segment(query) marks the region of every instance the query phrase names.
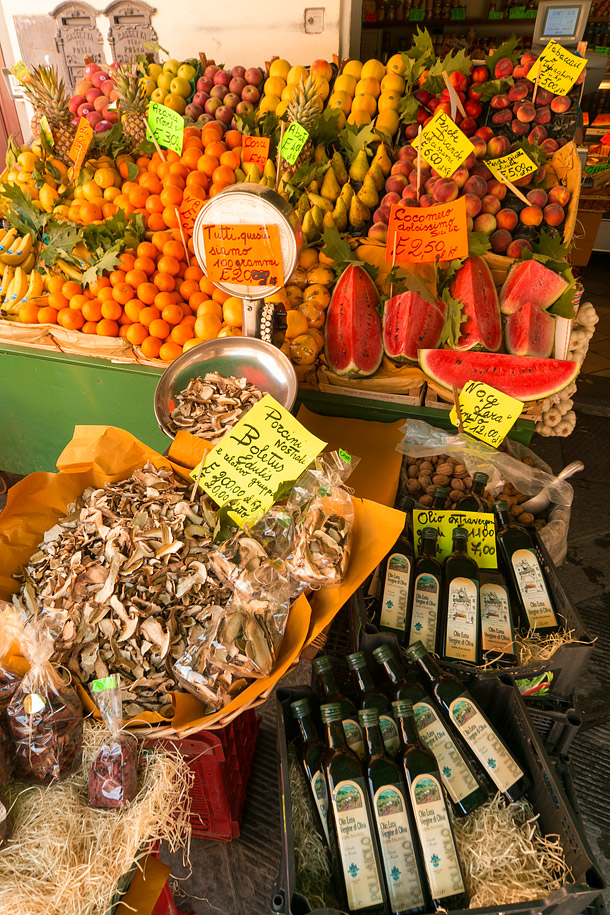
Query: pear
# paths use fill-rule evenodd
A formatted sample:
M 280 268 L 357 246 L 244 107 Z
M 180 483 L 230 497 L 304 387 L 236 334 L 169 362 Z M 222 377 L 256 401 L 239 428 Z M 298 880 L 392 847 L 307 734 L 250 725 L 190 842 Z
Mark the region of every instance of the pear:
M 369 164 L 365 149 L 360 149 L 349 170 L 349 176 L 352 181 L 358 182 L 362 182 L 369 168 Z
M 378 165 L 386 178 L 389 175 L 392 167 L 392 161 L 389 156 L 387 146 L 383 143 L 381 143 L 378 148 L 373 159 L 373 163 Z
M 357 195 L 359 199 L 368 209 L 372 210 L 376 208 L 379 202 L 379 195 L 372 177 L 368 173 L 364 179 L 362 186 L 358 192 Z
M 308 189 L 308 197 L 312 208 L 317 207 L 323 212 L 332 212 L 333 208 L 333 202 L 317 194 L 312 194 Z
M 317 238 L 319 233 L 313 218 L 313 211 L 309 209 L 305 214 L 302 225 L 303 232 L 305 237 L 308 242 L 312 242 Z
M 249 163 L 249 168 L 246 175 L 245 183 L 259 184 L 261 180 L 262 175 L 260 170 L 257 165 L 253 163 Z
M 381 169 L 378 164 L 373 161 L 370 166 L 368 174 L 372 176 L 376 188 L 379 193 L 384 189 L 385 185 L 385 177 Z
M 315 194 L 320 194 L 320 184 L 318 180 L 314 178 L 310 183 L 307 190 Z
M 348 207 L 341 196 L 337 201 L 333 212 L 333 216 L 336 228 L 340 232 L 346 232 L 348 225 Z
M 244 171 L 239 167 L 235 171 L 235 175 L 236 183 L 244 183 L 246 180 L 246 175 Z
M 326 152 L 325 147 L 323 143 L 319 143 L 315 148 L 314 153 L 314 162 L 318 164 L 323 164 L 329 161 Z
M 275 164 L 273 160 L 269 158 L 266 162 L 264 167 L 263 174 L 264 179 L 272 179 L 274 185 L 276 178 L 276 169 Z
M 349 183 L 346 183 L 343 187 L 341 193 L 340 198 L 344 203 L 347 210 L 348 210 L 355 192 Z
M 310 209 L 310 203 L 306 193 L 302 193 L 297 203 L 296 210 L 298 216 L 301 222 L 306 212 Z
M 331 167 L 326 171 L 320 192 L 320 195 L 334 203 L 339 197 L 341 192 L 341 188 L 339 184 L 333 168 Z
M 343 186 L 348 180 L 349 176 L 343 159 L 339 151 L 335 151 L 331 160 L 332 169 L 333 169 L 337 180 L 340 186 Z
M 334 218 L 333 213 L 325 213 L 323 220 L 323 229 L 337 228 Z
M 324 216 L 324 210 L 315 204 L 310 211 L 312 215 L 314 224 L 318 232 L 322 231 Z
M 371 213 L 368 207 L 359 199 L 358 195 L 354 195 L 351 202 L 349 212 L 349 225 L 355 229 L 361 229 L 364 225 L 371 217 Z

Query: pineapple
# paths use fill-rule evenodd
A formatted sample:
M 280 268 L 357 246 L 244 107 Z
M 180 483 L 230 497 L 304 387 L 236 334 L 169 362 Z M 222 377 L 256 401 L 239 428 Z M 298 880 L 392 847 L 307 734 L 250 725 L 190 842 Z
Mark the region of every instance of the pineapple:
M 295 95 L 288 103 L 286 113 L 289 125 L 296 121 L 310 134 L 323 108 L 323 103 L 318 93 L 318 89 L 315 78 L 310 76 L 305 83 L 302 78 Z M 293 174 L 301 164 L 311 157 L 313 147 L 310 139 L 308 139 L 294 165 L 290 166 L 283 158 L 283 165 Z
M 34 139 L 39 139 L 41 134 L 40 122 L 42 117 L 46 115 L 54 140 L 54 151 L 62 160 L 69 161 L 69 153 L 75 133 L 75 129 L 72 124 L 73 116 L 68 107 L 69 97 L 63 78 L 59 78 L 58 74 L 54 67 L 40 66 L 35 68 L 29 81 L 23 86 L 28 98 L 35 110 L 31 123 L 31 127 Z
M 146 126 L 148 110 L 148 97 L 140 75 L 134 67 L 120 66 L 115 69 L 114 77 L 124 137 L 130 141 L 131 150 L 135 150 L 146 138 Z

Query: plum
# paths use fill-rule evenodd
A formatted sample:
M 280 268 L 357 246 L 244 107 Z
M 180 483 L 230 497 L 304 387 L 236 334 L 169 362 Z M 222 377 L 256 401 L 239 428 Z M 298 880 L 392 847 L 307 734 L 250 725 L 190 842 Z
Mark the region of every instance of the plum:
M 487 213 L 481 213 L 474 221 L 474 231 L 481 232 L 486 235 L 490 235 L 496 230 L 497 226 L 496 219 L 494 215 Z
M 510 58 L 501 58 L 495 66 L 494 75 L 495 79 L 506 79 L 513 74 L 514 65 Z
M 548 195 L 548 204 L 558 204 L 563 207 L 566 207 L 570 201 L 571 195 L 570 191 L 566 188 L 560 185 L 556 185 L 549 190 Z
M 439 203 L 451 202 L 457 198 L 459 193 L 459 188 L 456 182 L 449 178 L 439 178 L 434 185 L 432 193 L 435 200 Z
M 522 209 L 519 215 L 520 221 L 523 225 L 530 226 L 539 226 L 543 220 L 543 210 L 538 206 L 530 205 Z
M 464 190 L 465 194 L 473 194 L 482 199 L 487 193 L 487 182 L 481 175 L 471 175 L 471 176 L 464 185 Z
M 493 252 L 499 254 L 505 254 L 513 239 L 511 233 L 505 229 L 498 229 L 493 232 L 490 238 L 491 247 Z
M 548 132 L 544 126 L 540 125 L 536 125 L 531 131 L 528 136 L 528 143 L 535 145 L 539 145 L 548 137 Z
M 506 251 L 506 255 L 512 258 L 519 259 L 522 257 L 523 251 L 527 250 L 531 251 L 533 250 L 532 245 L 527 239 L 521 238 L 515 238 L 509 245 Z
M 418 131 L 418 124 L 409 124 L 405 129 L 405 138 L 409 140 L 413 140 L 417 137 Z
M 501 206 L 501 202 L 495 195 L 487 194 L 481 199 L 481 212 L 490 214 L 495 216 L 500 210 Z
M 492 178 L 488 183 L 487 193 L 496 196 L 499 200 L 503 200 L 506 196 L 507 192 L 507 186 L 499 180 Z
M 543 209 L 543 217 L 548 226 L 559 226 L 563 223 L 565 216 L 564 208 L 557 203 L 550 203 Z
M 482 198 L 475 194 L 471 193 L 466 193 L 464 197 L 467 217 L 475 218 L 481 212 L 482 202 Z
M 501 209 L 497 214 L 496 217 L 497 224 L 499 229 L 504 229 L 510 232 L 518 225 L 518 215 L 516 211 L 511 208 L 506 207 Z
M 523 102 L 516 113 L 517 115 L 517 119 L 523 122 L 529 122 L 533 121 L 536 115 L 536 109 L 533 103 L 529 102 Z
M 547 192 L 542 188 L 533 188 L 527 192 L 526 197 L 531 205 L 543 208 L 547 205 L 548 199 Z
M 413 93 L 413 97 L 417 100 L 420 105 L 426 106 L 432 97 L 432 94 L 423 88 L 419 88 Z

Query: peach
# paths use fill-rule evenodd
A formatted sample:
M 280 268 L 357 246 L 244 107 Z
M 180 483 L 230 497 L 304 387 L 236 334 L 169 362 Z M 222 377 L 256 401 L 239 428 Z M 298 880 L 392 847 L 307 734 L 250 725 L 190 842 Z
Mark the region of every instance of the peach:
M 467 231 L 470 232 L 474 231 L 474 222 L 473 218 L 469 215 L 468 214 L 466 218 L 467 224 Z
M 481 213 L 474 221 L 474 230 L 490 236 L 496 230 L 497 226 L 496 219 L 494 215 L 487 213 Z
M 528 123 L 522 122 L 515 118 L 511 124 L 511 129 L 514 134 L 519 137 L 522 137 L 528 134 L 530 125 Z
M 491 128 L 487 126 L 482 126 L 476 131 L 475 135 L 483 139 L 487 144 L 494 135 L 494 132 Z
M 548 135 L 548 131 L 544 126 L 540 125 L 536 125 L 528 135 L 528 140 L 530 144 L 535 145 L 539 145 L 546 139 Z
M 496 196 L 499 200 L 503 200 L 506 196 L 507 192 L 507 186 L 499 180 L 493 178 L 488 182 L 487 193 Z
M 524 100 L 527 96 L 529 91 L 527 86 L 523 80 L 516 83 L 509 89 L 508 94 L 510 101 L 515 102 Z
M 470 175 L 468 168 L 463 165 L 462 164 L 450 177 L 456 184 L 458 188 L 463 188 Z
M 558 204 L 563 207 L 566 207 L 569 203 L 571 196 L 570 190 L 560 185 L 556 185 L 549 190 L 548 195 L 548 204 Z
M 522 55 L 520 59 L 520 63 L 529 71 L 537 59 L 537 55 L 530 51 L 525 51 Z
M 544 88 L 539 88 L 536 97 L 536 104 L 542 106 L 547 106 L 552 102 L 555 97 L 554 93 Z
M 426 208 L 429 207 L 434 206 L 437 202 L 434 197 L 430 194 L 421 195 L 419 201 L 420 207 Z
M 472 175 L 464 185 L 464 190 L 466 194 L 473 194 L 482 199 L 487 193 L 487 181 L 479 175 Z
M 517 238 L 510 243 L 505 253 L 508 256 L 512 258 L 519 259 L 522 257 L 523 251 L 527 250 L 532 251 L 532 244 L 527 239 L 521 238 Z
M 485 163 L 479 161 L 475 167 L 471 171 L 471 177 L 482 177 L 486 182 L 493 177 L 489 169 Z
M 477 66 L 472 70 L 471 77 L 473 83 L 486 83 L 489 79 L 489 70 L 484 66 Z
M 510 232 L 518 225 L 518 215 L 516 211 L 509 207 L 503 208 L 497 213 L 496 218 L 498 229 L 504 229 Z
M 457 198 L 459 193 L 459 189 L 457 183 L 450 178 L 439 178 L 434 185 L 432 192 L 434 199 L 439 203 L 451 202 Z
M 572 104 L 571 99 L 565 96 L 557 96 L 551 101 L 550 106 L 551 110 L 555 113 L 563 113 L 569 110 Z
M 532 188 L 526 195 L 528 200 L 531 205 L 543 208 L 547 205 L 548 199 L 547 192 L 542 188 Z
M 510 232 L 505 229 L 498 229 L 491 235 L 490 239 L 491 247 L 493 252 L 499 254 L 505 254 L 505 253 L 512 241 L 512 236 Z
M 499 125 L 508 123 L 512 120 L 513 114 L 510 109 L 503 109 L 494 113 L 491 118 L 492 123 Z
M 514 79 L 520 79 L 524 77 L 528 72 L 526 68 L 519 64 L 519 65 L 515 66 L 512 74 Z
M 404 160 L 412 162 L 413 160 L 417 158 L 417 152 L 414 147 L 409 144 L 401 147 L 398 151 L 397 156 L 397 160 L 400 161 Z
M 541 143 L 541 148 L 545 151 L 548 156 L 552 156 L 559 148 L 559 143 L 553 138 L 548 138 Z
M 439 180 L 439 176 L 432 176 L 427 179 L 424 186 L 427 193 L 430 193 L 435 184 Z
M 543 209 L 543 217 L 548 226 L 559 226 L 564 222 L 565 214 L 563 207 L 556 203 L 550 203 Z
M 500 211 L 501 203 L 497 197 L 491 194 L 487 194 L 482 199 L 482 208 L 481 206 L 482 213 L 488 213 L 495 216 Z
M 510 149 L 510 143 L 507 137 L 503 136 L 496 136 L 498 137 L 493 137 L 488 141 L 487 150 L 488 155 L 492 158 L 497 158 L 506 155 Z
M 479 118 L 483 111 L 483 106 L 480 101 L 477 101 L 472 99 L 468 99 L 464 104 L 464 108 L 467 116 L 473 118 Z
M 519 107 L 518 111 L 516 112 L 517 116 L 517 119 L 523 122 L 529 122 L 533 121 L 536 115 L 536 109 L 533 103 L 529 102 L 523 102 Z
M 475 84 L 470 86 L 467 93 L 467 99 L 475 101 L 480 102 L 482 98 L 482 92 L 479 87 Z
M 399 174 L 392 174 L 385 180 L 385 192 L 394 192 L 400 195 L 409 182 L 407 176 Z
M 509 95 L 505 93 L 501 93 L 492 97 L 490 101 L 490 107 L 498 110 L 503 109 L 510 107 L 511 101 Z
M 495 79 L 506 79 L 512 75 L 514 67 L 512 61 L 508 58 L 501 58 L 495 66 L 494 75 Z
M 482 202 L 482 198 L 475 194 L 471 193 L 466 193 L 464 196 L 466 211 L 467 216 L 474 218 L 481 212 Z
M 374 223 L 368 231 L 368 238 L 384 243 L 386 242 L 387 238 L 387 232 L 388 228 L 386 224 L 382 223 Z
M 477 159 L 474 153 L 471 153 L 464 161 L 462 164 L 468 171 L 476 165 Z
M 551 112 L 548 107 L 544 106 L 537 109 L 535 120 L 535 124 L 542 125 L 549 123 L 551 119 Z
M 518 179 L 513 182 L 519 188 L 528 186 L 533 182 L 534 174 L 538 174 L 539 179 L 541 180 L 540 170 L 539 168 L 537 173 L 532 173 Z
M 413 140 L 417 137 L 418 131 L 418 124 L 409 124 L 405 129 L 405 138 L 409 140 Z
M 476 133 L 470 139 L 474 147 L 474 155 L 476 159 L 480 159 L 487 154 L 487 143 L 485 139 Z M 473 167 L 474 163 L 468 165 L 469 168 Z
M 477 127 L 477 122 L 474 117 L 467 117 L 460 120 L 460 116 L 459 111 L 456 119 L 456 123 L 459 124 L 460 128 L 465 135 L 469 138 L 473 136 L 476 131 Z
M 449 81 L 454 88 L 459 92 L 465 92 L 468 87 L 468 78 L 465 74 L 460 71 L 455 71 L 449 75 Z
M 390 212 L 390 207 L 381 206 L 373 212 L 373 223 L 381 223 L 385 225 L 389 224 Z
M 427 169 L 422 167 L 420 171 L 420 187 L 424 186 L 426 181 L 431 177 L 431 172 Z M 417 186 L 418 173 L 415 167 L 408 178 L 408 182 L 413 186 Z
M 404 188 L 401 196 L 403 201 L 413 200 L 417 200 L 417 191 L 415 187 L 409 185 Z
M 408 178 L 415 167 L 411 161 L 403 160 L 399 160 L 392 165 L 390 173 L 391 176 L 398 175 Z
M 527 226 L 539 226 L 543 220 L 543 210 L 538 206 L 530 205 L 522 209 L 519 215 L 520 221 L 523 224 Z

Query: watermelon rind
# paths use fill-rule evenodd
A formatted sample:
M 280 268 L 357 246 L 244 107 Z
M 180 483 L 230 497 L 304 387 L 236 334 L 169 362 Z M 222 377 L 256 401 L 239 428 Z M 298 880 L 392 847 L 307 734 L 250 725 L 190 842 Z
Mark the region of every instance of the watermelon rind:
M 454 383 L 459 390 L 469 381 L 481 381 L 517 399 L 525 402 L 543 399 L 564 389 L 576 378 L 580 368 L 580 363 L 562 360 L 473 351 L 460 352 L 451 350 L 428 349 L 419 351 L 419 365 L 429 379 L 451 394 Z

